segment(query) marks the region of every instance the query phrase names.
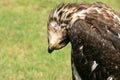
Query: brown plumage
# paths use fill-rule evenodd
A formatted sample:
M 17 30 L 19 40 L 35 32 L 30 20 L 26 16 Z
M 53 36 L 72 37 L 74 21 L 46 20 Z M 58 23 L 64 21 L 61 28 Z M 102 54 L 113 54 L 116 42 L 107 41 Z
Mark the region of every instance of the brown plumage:
M 73 80 L 81 80 L 79 79 L 86 80 L 120 80 L 120 18 L 116 12 L 105 4 L 100 2 L 97 2 L 92 4 L 82 3 L 76 3 L 62 4 L 60 5 L 55 9 L 51 12 L 48 23 L 48 44 L 49 42 L 48 52 L 50 53 L 54 50 L 60 49 L 67 45 L 67 43 L 69 43 L 70 41 L 72 48 L 71 59 L 71 63 L 73 76 Z

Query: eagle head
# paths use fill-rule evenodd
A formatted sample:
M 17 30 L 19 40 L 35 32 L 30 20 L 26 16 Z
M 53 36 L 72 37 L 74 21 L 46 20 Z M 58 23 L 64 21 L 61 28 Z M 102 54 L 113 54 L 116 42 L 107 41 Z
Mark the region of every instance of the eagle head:
M 55 22 L 57 21 L 50 21 L 48 24 L 48 51 L 50 54 L 53 50 L 57 50 L 62 48 L 67 45 L 67 44 L 69 41 L 67 37 L 67 31 L 62 29 L 59 29 L 60 26 Z
M 60 20 L 60 16 L 58 16 L 62 13 L 60 13 L 60 9 L 58 11 L 58 8 L 54 10 L 53 10 L 50 15 L 49 18 L 49 20 L 47 26 L 48 40 L 48 52 L 50 53 L 54 51 L 55 50 L 61 49 L 62 48 L 67 45 L 67 44 L 69 41 L 68 37 L 67 36 L 67 29 L 66 28 L 67 24 Z M 60 5 L 59 7 L 60 8 Z

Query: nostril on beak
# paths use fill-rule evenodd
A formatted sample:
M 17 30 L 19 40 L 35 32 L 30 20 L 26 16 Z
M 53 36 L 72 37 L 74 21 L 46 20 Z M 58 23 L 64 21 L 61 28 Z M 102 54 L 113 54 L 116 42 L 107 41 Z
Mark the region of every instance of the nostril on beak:
M 51 53 L 53 52 L 54 48 L 50 46 L 48 46 L 48 52 Z

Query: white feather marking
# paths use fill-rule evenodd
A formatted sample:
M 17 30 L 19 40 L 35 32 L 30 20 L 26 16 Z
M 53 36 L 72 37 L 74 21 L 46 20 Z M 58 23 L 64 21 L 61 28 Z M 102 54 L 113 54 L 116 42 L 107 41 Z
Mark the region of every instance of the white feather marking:
M 78 49 L 82 50 L 83 48 L 83 46 L 79 46 L 81 47 Z
M 115 66 L 115 69 L 118 69 L 118 66 Z
M 91 66 L 91 71 L 94 71 L 95 69 L 98 65 L 96 62 L 97 61 L 94 61 L 92 67 Z
M 53 16 L 53 17 L 57 17 L 57 11 L 55 9 Z
M 75 63 L 72 64 L 73 70 L 73 74 L 75 78 L 75 80 L 81 80 L 81 78 L 78 73 L 74 64 Z
M 83 51 L 83 45 L 79 47 L 79 49 L 82 53 L 82 57 L 84 55 L 82 49 Z
M 106 79 L 109 80 L 113 80 L 113 76 L 110 76 Z
M 100 13 L 102 12 L 96 7 L 94 8 L 92 7 L 78 12 L 76 13 L 74 13 L 73 18 L 71 21 L 71 24 L 75 22 L 78 18 L 81 19 L 85 19 L 86 15 L 87 12 L 88 14 L 92 11 L 90 10 L 96 10 Z
M 101 9 L 100 9 L 97 7 L 93 8 L 91 8 L 97 11 L 99 13 L 101 13 Z
M 80 11 L 76 13 L 74 13 L 72 17 L 73 17 L 71 21 L 71 25 L 70 23 L 71 26 L 78 18 L 81 19 L 85 19 L 86 15 L 85 12 L 86 14 L 86 10 L 81 10 L 83 11 Z
M 85 15 L 86 17 L 85 12 L 86 14 L 87 10 L 84 10 L 80 11 L 74 15 L 75 17 L 78 16 L 82 19 L 85 19 Z
M 120 33 L 118 33 L 118 38 L 120 38 Z
M 49 24 L 53 27 L 54 27 L 58 24 L 54 21 Z

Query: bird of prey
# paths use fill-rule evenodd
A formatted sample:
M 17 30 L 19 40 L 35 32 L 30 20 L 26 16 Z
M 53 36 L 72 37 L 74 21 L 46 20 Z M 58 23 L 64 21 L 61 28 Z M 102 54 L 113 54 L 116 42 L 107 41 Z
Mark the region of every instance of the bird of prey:
M 87 3 L 70 3 L 64 4 L 64 3 L 57 6 L 50 14 L 47 27 L 48 39 L 48 52 L 51 53 L 55 50 L 58 50 L 64 47 L 69 43 L 71 43 L 71 63 L 73 80 L 120 80 L 120 17 L 118 13 L 116 12 L 111 8 L 105 4 L 101 2 L 96 2 L 91 4 Z

